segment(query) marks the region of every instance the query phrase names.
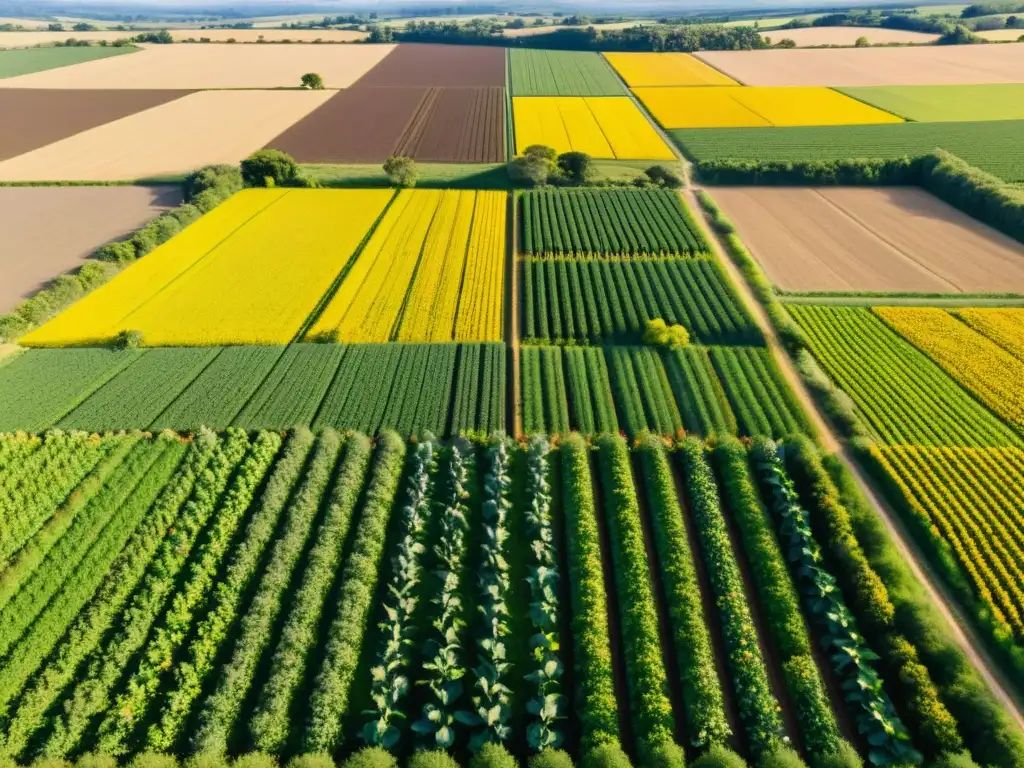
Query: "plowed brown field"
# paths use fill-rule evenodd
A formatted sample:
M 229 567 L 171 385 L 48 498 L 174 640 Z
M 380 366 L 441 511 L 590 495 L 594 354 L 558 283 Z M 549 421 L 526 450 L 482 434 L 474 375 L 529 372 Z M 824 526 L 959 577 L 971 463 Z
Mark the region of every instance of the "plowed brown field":
M 181 203 L 181 193 L 178 187 L 0 187 L 0 228 L 3 232 L 4 247 L 0 249 L 0 313 L 7 312 L 41 288 L 51 279 L 76 267 L 99 246 L 124 237 L 163 211 Z
M 380 163 L 393 154 L 407 155 L 424 162 L 502 162 L 505 158 L 505 113 L 503 88 L 356 87 L 339 93 L 307 117 L 268 143 L 266 147 L 282 150 L 305 163 Z
M 771 281 L 783 289 L 796 291 L 879 292 L 1024 292 L 1024 246 L 917 188 L 782 188 L 744 187 L 710 189 L 711 195 L 737 227 L 740 236 L 764 268 Z
M 186 95 L 190 91 L 152 90 L 78 91 L 74 90 L 0 90 L 0 156 L 0 160 L 7 159 L 95 127 L 168 102 Z
M 503 87 L 505 83 L 505 52 L 503 48 L 496 47 L 419 44 L 402 44 L 358 80 L 353 87 L 383 87 L 406 86 L 437 87 L 474 87 L 494 86 Z

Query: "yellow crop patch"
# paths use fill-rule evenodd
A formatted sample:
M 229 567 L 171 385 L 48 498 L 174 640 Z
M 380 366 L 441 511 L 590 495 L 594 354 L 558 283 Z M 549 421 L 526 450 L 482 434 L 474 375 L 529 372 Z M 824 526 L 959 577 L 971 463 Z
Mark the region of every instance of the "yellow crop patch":
M 633 102 L 626 97 L 515 97 L 513 103 L 517 153 L 522 154 L 528 146 L 537 144 L 550 147 L 559 152 L 580 151 L 600 159 L 671 159 L 675 156 Z
M 822 87 L 736 87 L 699 88 L 637 88 L 636 94 L 659 122 L 666 128 L 732 127 L 751 126 L 813 126 L 869 124 L 904 122 L 901 118 L 858 101 L 831 89 Z
M 952 314 L 1024 362 L 1024 308 L 969 308 L 953 311 Z
M 387 190 L 244 190 L 121 273 L 116 278 L 22 340 L 28 346 L 59 346 L 105 342 L 123 331 L 140 331 L 145 345 L 283 344 L 291 340 L 337 277 L 394 194 Z
M 736 81 L 696 58 L 686 53 L 605 53 L 605 57 L 613 67 L 631 88 L 650 86 L 706 86 L 735 85 Z
M 501 341 L 501 310 L 504 286 L 505 224 L 506 195 L 502 192 L 438 190 L 402 190 L 309 334 L 310 338 L 332 338 L 344 342 L 383 342 L 393 340 L 412 342 L 475 341 Z

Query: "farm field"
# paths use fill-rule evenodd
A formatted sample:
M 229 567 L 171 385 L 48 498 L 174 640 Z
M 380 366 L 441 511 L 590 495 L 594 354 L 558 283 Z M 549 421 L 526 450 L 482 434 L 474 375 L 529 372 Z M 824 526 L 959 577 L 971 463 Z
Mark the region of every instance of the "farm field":
M 505 193 L 482 191 L 403 190 L 398 196 L 345 276 L 338 289 L 309 330 L 310 339 L 328 338 L 342 342 L 429 341 L 500 341 L 502 331 L 507 200 Z
M 587 52 L 510 49 L 508 53 L 510 64 L 510 89 L 513 96 L 625 96 L 626 91 L 606 60 L 599 54 Z
M 505 52 L 502 48 L 479 46 L 451 46 L 427 44 L 399 45 L 355 82 L 355 87 L 505 87 Z M 365 46 L 372 49 L 380 46 Z
M 780 39 L 790 39 L 800 48 L 829 45 L 836 46 L 852 46 L 863 36 L 873 45 L 881 45 L 894 43 L 907 44 L 927 44 L 935 42 L 939 35 L 907 30 L 867 27 L 812 27 L 789 29 L 768 29 L 762 24 L 762 34 L 776 44 Z
M 0 314 L 10 311 L 22 300 L 33 294 L 51 279 L 76 267 L 99 246 L 128 235 L 164 211 L 181 203 L 181 190 L 174 187 L 40 187 L 34 188 L 0 188 L 0 221 L 4 234 L 4 247 L 0 253 Z M 60 221 L 60 227 L 51 226 L 54 221 Z
M 239 193 L 217 209 L 22 340 L 28 346 L 86 345 L 106 342 L 124 331 L 138 331 L 149 346 L 240 344 L 283 344 L 293 339 L 344 268 L 371 227 L 391 200 L 392 190 L 248 190 Z
M 633 90 L 654 117 L 666 128 L 713 128 L 745 126 L 811 126 L 889 123 L 902 122 L 900 118 L 827 88 L 805 87 L 774 88 L 766 87 L 669 88 L 639 88 Z
M 412 157 L 420 162 L 449 162 L 472 163 L 503 162 L 505 158 L 505 91 L 500 87 L 437 88 L 433 87 L 359 87 L 340 92 L 310 114 L 268 142 L 267 146 L 287 152 L 303 163 L 380 163 L 394 154 Z
M 200 427 L 284 430 L 299 427 L 354 429 L 372 433 L 393 428 L 405 436 L 431 433 L 439 437 L 453 436 L 467 430 L 485 433 L 505 429 L 505 352 L 502 344 L 395 344 L 337 345 L 301 344 L 289 346 L 243 346 L 112 351 L 104 349 L 29 350 L 0 366 L 0 384 L 6 395 L 0 409 L 0 430 L 40 432 L 51 427 L 94 432 L 146 428 L 196 432 Z
M 16 156 L 82 132 L 161 105 L 188 95 L 190 91 L 154 90 L 116 90 L 108 91 L 0 89 L 0 112 L 5 116 L 0 128 L 0 160 Z
M 521 154 L 529 145 L 539 144 L 554 148 L 557 152 L 580 151 L 601 159 L 671 159 L 675 156 L 633 102 L 625 97 L 513 97 L 513 110 L 517 153 Z
M 1024 84 L 998 84 L 994 85 L 946 86 L 919 86 L 841 89 L 842 91 L 857 99 L 908 119 L 921 122 L 1019 120 L 1024 119 Z
M 117 89 L 159 89 L 188 90 L 222 88 L 268 88 L 297 87 L 303 74 L 314 71 L 322 75 L 327 88 L 348 88 L 396 48 L 391 45 L 340 46 L 305 44 L 262 46 L 234 45 L 141 45 L 142 52 L 126 57 L 122 56 L 89 62 L 61 72 L 53 70 L 4 79 L 0 88 Z M 44 50 L 119 51 L 115 48 L 53 48 Z
M 69 47 L 30 49 L 0 50 L 0 80 L 5 80 L 0 87 L 10 87 L 15 78 L 91 62 L 96 62 L 139 52 L 138 48 L 131 46 L 119 47 Z
M 697 129 L 674 130 L 670 133 L 688 157 L 697 161 L 718 159 L 799 161 L 804 160 L 841 160 L 853 158 L 891 158 L 920 156 L 931 152 L 937 147 L 948 151 L 976 167 L 993 174 L 1008 182 L 1024 182 L 1024 161 L 1012 150 L 1024 140 L 1024 120 L 952 123 L 908 123 L 877 125 L 774 128 L 769 131 L 753 128 Z
M 823 49 L 745 51 L 709 51 L 696 53 L 698 58 L 737 81 L 750 86 L 872 86 L 1009 83 L 1019 82 L 1021 68 L 1024 64 L 1024 45 L 1007 44 L 988 46 L 936 46 L 846 49 L 841 50 Z
M 723 86 L 736 85 L 735 81 L 691 55 L 679 53 L 605 53 L 605 57 L 630 88 L 654 86 Z
M 975 33 L 980 37 L 986 40 L 994 42 L 1021 42 L 1020 39 L 1024 35 L 1024 31 L 1020 29 L 999 29 L 997 30 L 984 30 Z
M 737 227 L 740 237 L 762 265 L 772 283 L 788 291 L 963 293 L 996 292 L 1024 292 L 1024 246 L 917 188 L 883 188 L 715 187 L 709 194 Z
M 103 125 L 0 162 L 0 181 L 90 181 L 127 180 L 184 173 L 204 165 L 220 163 L 237 163 L 324 103 L 332 94 L 328 91 L 307 92 L 238 90 L 199 92 Z M 181 126 L 204 124 L 203 130 L 182 131 Z
M 953 315 L 1018 358 L 1024 361 L 1024 310 L 1008 308 L 970 308 L 954 311 Z

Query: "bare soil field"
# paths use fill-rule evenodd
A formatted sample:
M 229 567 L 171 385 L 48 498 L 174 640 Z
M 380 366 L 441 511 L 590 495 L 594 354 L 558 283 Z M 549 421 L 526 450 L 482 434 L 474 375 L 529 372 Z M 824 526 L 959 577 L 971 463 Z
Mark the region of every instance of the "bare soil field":
M 290 41 L 304 43 L 311 43 L 316 40 L 334 43 L 353 42 L 367 38 L 367 33 L 363 32 L 329 29 L 316 30 L 310 29 L 200 29 L 190 28 L 168 30 L 176 42 L 205 39 L 215 43 L 224 43 L 230 40 L 239 43 L 257 43 L 261 37 L 265 42 Z M 44 31 L 0 32 L 0 48 L 13 48 L 52 44 L 73 37 L 80 40 L 111 42 L 132 37 L 139 33 L 131 31 L 102 30 L 79 32 L 70 31 L 52 32 Z
M 287 152 L 303 163 L 380 163 L 393 154 L 404 154 L 422 162 L 452 162 L 471 163 L 502 162 L 505 158 L 505 108 L 503 88 L 441 88 L 407 87 L 370 88 L 358 87 L 337 94 L 316 111 L 269 142 L 266 146 Z
M 13 157 L 106 123 L 131 115 L 188 95 L 191 91 L 151 90 L 119 90 L 101 91 L 0 89 L 0 113 L 4 116 L 0 124 L 0 160 Z
M 762 265 L 771 281 L 782 289 L 794 291 L 879 292 L 1024 292 L 1024 246 L 917 188 L 835 188 L 725 187 L 708 190 L 736 226 L 741 238 Z
M 404 44 L 399 46 L 375 67 L 358 80 L 355 87 L 382 87 L 405 86 L 438 87 L 481 87 L 505 85 L 505 52 L 503 48 L 480 46 L 456 46 L 425 44 Z
M 220 88 L 269 88 L 298 87 L 303 73 L 314 72 L 321 74 L 327 88 L 347 88 L 395 48 L 391 45 L 328 45 L 306 44 L 276 45 L 142 45 L 144 50 L 131 56 L 120 56 L 61 69 L 0 80 L 0 88 L 167 89 L 191 90 Z M 118 64 L 129 59 L 134 63 Z
M 4 248 L 0 250 L 0 313 L 7 312 L 41 288 L 51 279 L 76 267 L 99 246 L 124 237 L 164 211 L 181 203 L 181 190 L 175 187 L 0 187 L 0 227 L 4 234 Z
M 871 27 L 867 28 L 845 26 L 841 27 L 812 27 L 765 32 L 762 36 L 769 38 L 775 43 L 784 38 L 793 40 L 798 48 L 827 45 L 853 46 L 860 37 L 865 37 L 872 44 L 903 43 L 912 43 L 925 44 L 933 42 L 938 39 L 938 35 L 905 30 L 900 30 Z
M 745 85 L 764 86 L 846 86 L 1007 83 L 1020 82 L 1024 69 L 1024 44 L 978 45 L 842 49 L 732 51 L 702 52 L 693 54 Z
M 82 180 L 127 180 L 183 173 L 209 163 L 236 163 L 321 105 L 333 95 L 328 91 L 240 91 L 203 91 L 98 127 L 0 163 L 0 180 L 25 181 Z

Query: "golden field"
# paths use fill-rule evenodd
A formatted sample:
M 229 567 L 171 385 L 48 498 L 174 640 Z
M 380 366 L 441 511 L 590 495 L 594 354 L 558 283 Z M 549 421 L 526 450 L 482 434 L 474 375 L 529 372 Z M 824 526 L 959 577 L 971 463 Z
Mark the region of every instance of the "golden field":
M 517 153 L 521 154 L 529 145 L 540 144 L 554 148 L 557 152 L 580 151 L 599 159 L 674 159 L 673 153 L 629 97 L 514 97 L 513 108 Z
M 1024 308 L 970 308 L 952 311 L 953 315 L 1020 359 L 1024 361 Z
M 393 340 L 412 342 L 470 341 L 500 341 L 504 274 L 506 196 L 503 192 L 440 190 L 402 190 L 325 309 L 309 332 L 310 339 L 332 338 L 342 342 L 383 342 Z
M 938 364 L 955 380 L 1017 430 L 1024 428 L 1024 389 L 1020 386 L 1024 378 L 1024 363 L 996 344 L 940 308 L 927 308 L 875 307 L 874 312 L 892 328 Z
M 685 53 L 605 53 L 605 57 L 630 87 L 711 86 L 736 85 L 736 81 L 693 56 Z
M 873 124 L 903 122 L 901 118 L 863 103 L 831 89 L 819 87 L 727 87 L 679 88 L 637 88 L 634 92 L 658 121 L 667 128 L 731 127 L 752 126 L 811 126 Z
M 103 342 L 126 330 L 141 331 L 145 346 L 168 346 L 289 343 L 334 282 L 393 195 L 392 190 L 244 190 L 93 293 L 22 340 L 27 346 L 60 346 Z

